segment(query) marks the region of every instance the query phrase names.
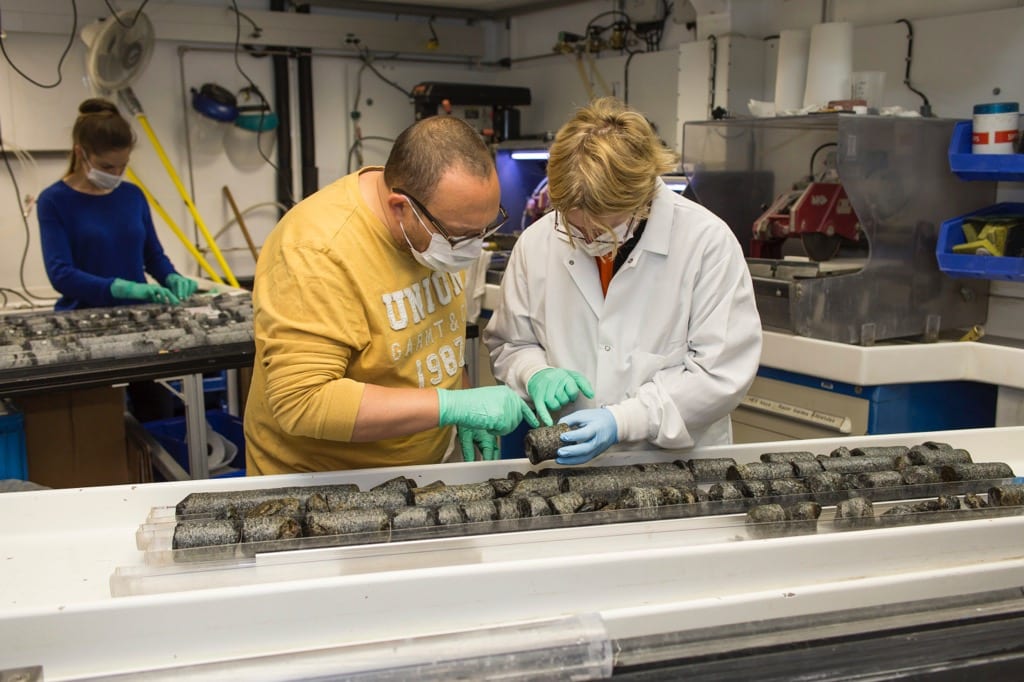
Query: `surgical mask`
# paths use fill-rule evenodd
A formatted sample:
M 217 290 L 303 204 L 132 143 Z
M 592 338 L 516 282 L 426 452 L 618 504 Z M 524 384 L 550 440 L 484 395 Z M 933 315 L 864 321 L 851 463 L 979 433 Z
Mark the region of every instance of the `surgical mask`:
M 120 185 L 124 178 L 123 174 L 117 175 L 98 170 L 86 161 L 89 166 L 86 176 L 91 183 L 102 190 L 111 191 L 115 189 Z
M 412 244 L 407 234 L 401 219 L 399 223 L 406 241 L 409 246 L 413 256 L 420 264 L 432 270 L 454 273 L 464 270 L 478 261 L 483 250 L 483 240 L 475 240 L 463 243 L 456 249 L 442 236 L 437 232 L 430 233 L 421 222 L 421 227 L 430 234 L 430 242 L 425 251 L 419 252 Z

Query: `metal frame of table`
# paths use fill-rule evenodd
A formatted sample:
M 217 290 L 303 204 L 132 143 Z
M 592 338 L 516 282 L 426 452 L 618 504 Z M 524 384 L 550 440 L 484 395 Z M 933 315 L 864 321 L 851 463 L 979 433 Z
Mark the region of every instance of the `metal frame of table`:
M 180 379 L 182 387 L 179 396 L 185 405 L 185 423 L 189 462 L 189 474 L 192 479 L 208 479 L 207 440 L 202 377 L 204 372 L 237 369 L 251 366 L 254 354 L 254 344 L 250 342 L 203 348 L 192 348 L 179 351 L 147 356 L 46 365 L 0 371 L 0 396 L 12 397 L 58 390 L 69 390 L 123 384 L 129 381 Z M 234 403 L 239 403 L 236 389 Z

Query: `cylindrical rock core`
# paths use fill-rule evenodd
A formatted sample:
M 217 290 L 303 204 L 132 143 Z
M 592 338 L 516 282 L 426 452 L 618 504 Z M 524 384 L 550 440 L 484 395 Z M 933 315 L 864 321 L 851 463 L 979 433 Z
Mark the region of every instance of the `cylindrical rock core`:
M 537 465 L 545 461 L 554 460 L 557 456 L 557 450 L 565 444 L 559 439 L 562 434 L 573 429 L 568 424 L 556 424 L 549 427 L 540 427 L 527 432 L 525 438 L 525 452 L 531 464 Z

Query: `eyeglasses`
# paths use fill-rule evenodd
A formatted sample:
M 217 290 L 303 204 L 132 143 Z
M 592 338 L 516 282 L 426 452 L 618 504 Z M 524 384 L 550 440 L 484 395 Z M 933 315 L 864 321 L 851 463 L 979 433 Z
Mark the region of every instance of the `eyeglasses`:
M 587 237 L 585 232 L 577 226 L 569 222 L 567 218 L 563 217 L 566 227 L 573 229 L 573 234 L 559 225 L 559 220 L 560 212 L 555 211 L 554 226 L 555 231 L 567 236 L 571 239 L 579 239 L 587 242 Z M 618 240 L 609 239 L 605 236 L 599 236 L 589 239 L 588 243 L 611 244 L 616 244 Z M 637 221 L 637 214 L 635 211 L 630 217 L 624 239 L 628 239 Z
M 429 211 L 420 201 L 407 192 L 399 188 L 393 187 L 391 191 L 401 195 L 408 199 L 414 212 L 419 218 L 421 213 L 431 224 L 449 243 L 453 247 L 478 239 L 483 240 L 497 232 L 508 220 L 507 210 L 499 203 L 499 212 L 494 221 L 483 229 L 477 234 L 456 237 L 452 237 L 449 232 Z

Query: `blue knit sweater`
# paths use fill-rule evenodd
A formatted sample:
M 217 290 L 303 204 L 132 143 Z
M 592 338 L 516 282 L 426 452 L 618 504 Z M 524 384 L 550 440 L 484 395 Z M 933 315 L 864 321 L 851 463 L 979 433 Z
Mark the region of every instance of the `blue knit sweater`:
M 37 204 L 42 250 L 46 271 L 52 286 L 62 295 L 55 306 L 57 310 L 136 304 L 140 301 L 113 298 L 109 289 L 115 278 L 144 283 L 148 272 L 162 286 L 175 269 L 165 254 L 156 234 L 145 196 L 137 186 L 125 181 L 111 193 L 104 195 L 91 195 L 74 190 L 61 180 L 44 190 L 39 196 Z

